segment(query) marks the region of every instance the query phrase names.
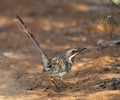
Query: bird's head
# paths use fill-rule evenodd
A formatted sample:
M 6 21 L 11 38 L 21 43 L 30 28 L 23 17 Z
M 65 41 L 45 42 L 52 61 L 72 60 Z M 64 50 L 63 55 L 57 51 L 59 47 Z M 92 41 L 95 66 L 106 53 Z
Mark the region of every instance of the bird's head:
M 68 49 L 65 51 L 65 55 L 68 60 L 69 61 L 73 63 L 74 61 L 74 59 L 76 56 L 78 54 L 82 51 L 88 48 L 76 48 L 74 49 Z

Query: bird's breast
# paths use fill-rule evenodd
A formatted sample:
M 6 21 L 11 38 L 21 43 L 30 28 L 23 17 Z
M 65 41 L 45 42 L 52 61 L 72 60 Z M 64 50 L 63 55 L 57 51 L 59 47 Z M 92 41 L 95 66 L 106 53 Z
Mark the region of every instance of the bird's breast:
M 69 63 L 67 59 L 59 57 L 52 59 L 51 64 L 51 69 L 52 73 L 66 73 L 70 71 L 72 67 L 72 64 L 70 62 Z

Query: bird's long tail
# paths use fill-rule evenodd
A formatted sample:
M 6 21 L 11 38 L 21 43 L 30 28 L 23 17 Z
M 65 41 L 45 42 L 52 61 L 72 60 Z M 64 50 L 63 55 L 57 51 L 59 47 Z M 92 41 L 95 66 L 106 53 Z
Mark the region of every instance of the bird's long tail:
M 22 31 L 26 34 L 27 37 L 30 41 L 35 49 L 42 59 L 44 68 L 44 70 L 49 70 L 47 69 L 50 63 L 50 62 L 47 56 L 43 51 L 40 46 L 38 42 L 31 31 L 30 31 L 24 23 L 23 21 L 18 14 L 16 14 L 15 19 L 15 21 L 17 25 L 20 29 Z

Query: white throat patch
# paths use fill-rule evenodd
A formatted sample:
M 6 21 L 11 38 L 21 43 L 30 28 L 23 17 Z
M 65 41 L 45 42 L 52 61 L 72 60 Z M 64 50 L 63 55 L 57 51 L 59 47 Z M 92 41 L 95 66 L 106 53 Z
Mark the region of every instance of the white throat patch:
M 69 61 L 73 62 L 72 61 L 72 58 L 76 56 L 77 54 L 78 53 L 74 54 L 69 57 Z

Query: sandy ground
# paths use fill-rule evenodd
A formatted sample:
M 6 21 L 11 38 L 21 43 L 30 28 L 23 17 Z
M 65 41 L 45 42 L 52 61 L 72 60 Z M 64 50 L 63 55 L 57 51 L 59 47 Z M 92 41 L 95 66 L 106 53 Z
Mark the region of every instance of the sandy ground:
M 91 0 L 60 0 L 62 1 L 56 0 L 5 0 L 0 2 L 0 48 L 0 100 L 61 100 L 120 100 L 120 89 L 102 88 L 95 86 L 106 79 L 110 79 L 116 77 L 120 77 L 120 69 L 114 68 L 116 64 L 120 65 L 120 46 L 115 46 L 106 48 L 98 51 L 95 47 L 96 42 L 101 38 L 104 38 L 103 33 L 109 30 L 110 25 L 106 26 L 102 25 L 96 27 L 96 21 L 102 17 L 106 13 L 110 12 L 110 8 L 108 8 L 100 2 L 91 2 Z M 67 85 L 67 87 L 62 86 L 61 80 L 56 83 L 60 85 L 59 91 L 50 80 L 50 76 L 42 72 L 42 65 L 40 57 L 36 53 L 29 42 L 21 31 L 17 27 L 13 19 L 14 13 L 18 11 L 26 24 L 27 24 L 41 44 L 41 46 L 46 52 L 50 58 L 51 58 L 58 54 L 65 49 L 71 47 L 71 48 L 78 47 L 86 47 L 89 49 L 77 56 L 75 60 L 75 64 L 70 73 L 65 76 L 63 80 Z M 29 88 L 37 84 L 40 83 L 38 87 L 33 90 L 26 90 Z M 44 90 L 47 85 L 49 85 L 48 89 Z

